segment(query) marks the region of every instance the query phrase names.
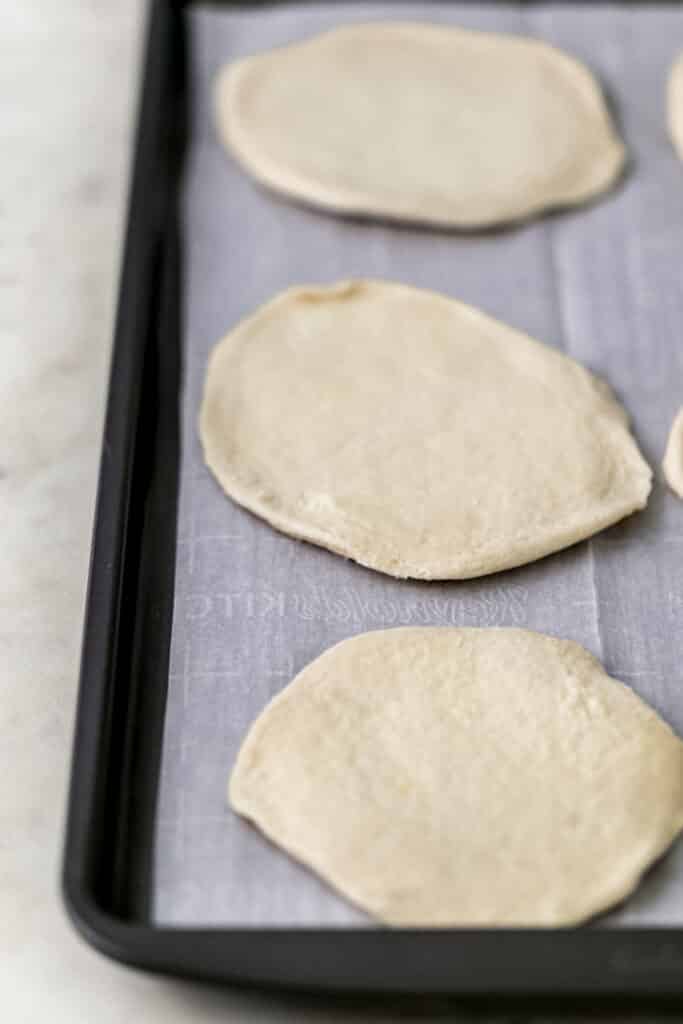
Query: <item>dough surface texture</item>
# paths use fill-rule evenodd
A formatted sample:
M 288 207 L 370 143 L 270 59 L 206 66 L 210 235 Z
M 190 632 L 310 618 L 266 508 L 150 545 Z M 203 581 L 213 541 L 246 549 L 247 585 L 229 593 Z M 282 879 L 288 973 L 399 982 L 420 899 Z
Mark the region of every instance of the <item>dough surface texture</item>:
M 200 430 L 206 462 L 229 496 L 285 533 L 317 544 L 394 577 L 463 580 L 527 563 L 590 536 L 646 505 L 652 475 L 628 430 L 627 417 L 606 386 L 575 361 L 472 308 L 435 293 L 387 282 L 355 281 L 328 287 L 303 287 L 286 290 L 235 327 L 211 352 L 200 418 Z
M 674 64 L 670 75 L 668 95 L 668 113 L 669 129 L 672 141 L 682 161 L 683 159 L 683 52 Z
M 435 628 L 397 628 L 363 634 L 334 646 L 306 667 L 262 712 L 243 743 L 229 783 L 229 803 L 275 843 L 314 870 L 350 900 L 381 921 L 398 926 L 572 925 L 616 904 L 634 889 L 645 869 L 667 849 L 683 826 L 683 742 L 631 689 L 608 676 L 597 661 L 577 644 L 518 629 Z
M 673 491 L 681 498 L 683 498 L 683 409 L 681 409 L 673 422 L 662 467 L 668 484 Z
M 596 79 L 582 63 L 544 42 L 519 36 L 482 33 L 435 25 L 394 22 L 345 26 L 306 41 L 234 62 L 219 74 L 216 91 L 217 124 L 221 139 L 249 173 L 266 186 L 304 202 L 342 213 L 470 229 L 517 221 L 549 209 L 583 203 L 609 188 L 621 173 L 626 158 Z

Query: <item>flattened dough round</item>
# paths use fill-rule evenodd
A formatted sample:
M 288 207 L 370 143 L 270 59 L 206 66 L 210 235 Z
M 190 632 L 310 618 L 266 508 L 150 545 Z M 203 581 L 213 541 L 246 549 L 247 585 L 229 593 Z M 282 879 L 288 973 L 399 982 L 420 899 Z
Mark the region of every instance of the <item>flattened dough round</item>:
M 316 871 L 352 901 L 386 923 L 404 926 L 566 925 L 580 922 L 616 903 L 633 890 L 645 869 L 668 847 L 683 826 L 683 745 L 667 725 L 627 687 L 606 675 L 599 663 L 577 644 L 518 629 L 402 628 L 363 634 L 331 648 L 301 672 L 255 721 L 242 747 L 230 781 L 229 798 L 233 808 L 256 824 L 270 839 Z
M 287 290 L 241 323 L 216 346 L 210 359 L 199 426 L 207 463 L 229 496 L 278 528 L 394 576 L 430 579 L 475 577 L 526 563 L 579 541 L 645 505 L 652 476 L 628 430 L 626 416 L 605 385 L 572 360 L 472 308 L 439 295 L 398 284 L 362 281 Z
M 683 160 L 683 52 L 674 64 L 670 75 L 668 97 L 668 111 L 669 129 L 672 140 L 681 160 Z
M 683 407 L 673 422 L 662 467 L 668 484 L 679 497 L 683 498 Z
M 468 228 L 515 221 L 545 210 L 584 202 L 610 187 L 623 169 L 625 155 L 595 78 L 583 64 L 549 45 L 530 38 L 475 32 L 435 25 L 394 22 L 344 26 L 304 42 L 232 63 L 223 70 L 217 83 L 217 117 L 221 138 L 245 168 L 263 184 L 303 201 L 345 213 Z

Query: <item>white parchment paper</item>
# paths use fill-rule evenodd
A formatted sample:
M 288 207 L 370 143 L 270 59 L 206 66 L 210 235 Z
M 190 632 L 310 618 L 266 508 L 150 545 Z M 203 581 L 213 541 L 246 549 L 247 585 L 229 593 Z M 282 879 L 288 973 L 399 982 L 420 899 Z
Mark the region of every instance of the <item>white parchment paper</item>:
M 225 808 L 226 781 L 245 731 L 270 698 L 326 647 L 357 632 L 403 624 L 524 626 L 577 640 L 602 659 L 609 672 L 631 685 L 683 735 L 683 509 L 658 478 L 648 511 L 568 551 L 515 571 L 467 583 L 423 584 L 393 581 L 322 550 L 284 537 L 229 501 L 204 467 L 195 425 L 209 350 L 238 320 L 285 286 L 359 276 L 387 278 L 436 289 L 477 306 L 575 357 L 606 377 L 632 414 L 635 432 L 648 460 L 659 466 L 673 414 L 683 402 L 683 170 L 666 136 L 665 89 L 668 70 L 683 41 L 683 8 L 609 5 L 417 4 L 330 4 L 244 9 L 193 8 L 191 19 L 192 138 L 184 199 L 186 293 L 181 490 L 171 665 L 157 828 L 155 912 L 158 922 L 193 925 L 363 925 L 371 922 Z M 295 206 L 258 188 L 222 149 L 216 137 L 211 104 L 211 83 L 224 62 L 354 21 L 396 17 L 537 35 L 584 59 L 602 78 L 631 154 L 631 170 L 622 187 L 590 208 L 551 217 L 513 230 L 476 236 L 353 222 Z M 626 905 L 598 925 L 683 924 L 683 843 L 679 843 Z

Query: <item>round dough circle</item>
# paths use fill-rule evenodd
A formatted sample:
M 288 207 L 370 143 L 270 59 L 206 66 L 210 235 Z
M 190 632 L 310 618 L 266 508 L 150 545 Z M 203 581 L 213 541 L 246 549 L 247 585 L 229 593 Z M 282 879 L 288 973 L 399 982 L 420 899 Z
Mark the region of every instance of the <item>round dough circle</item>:
M 646 505 L 652 476 L 628 430 L 626 416 L 605 385 L 576 362 L 472 308 L 442 296 L 398 284 L 358 281 L 327 287 L 294 288 L 281 294 L 239 325 L 212 351 L 199 424 L 207 463 L 229 496 L 286 533 L 313 542 L 390 575 L 426 579 L 476 577 L 529 562 L 579 541 Z
M 678 497 L 683 498 L 683 407 L 676 416 L 672 425 L 664 459 L 662 466 L 667 483 Z
M 281 847 L 316 871 L 351 900 L 386 923 L 405 926 L 565 925 L 578 923 L 620 901 L 636 886 L 644 870 L 668 847 L 683 826 L 683 744 L 653 710 L 624 685 L 609 677 L 592 656 L 575 643 L 517 629 L 400 628 L 363 634 L 331 648 L 302 671 L 256 720 L 241 749 L 229 784 L 229 803 Z
M 216 101 L 219 132 L 225 144 L 252 175 L 267 186 L 298 199 L 344 213 L 471 228 L 515 221 L 548 209 L 581 203 L 610 188 L 622 170 L 626 155 L 611 120 L 598 84 L 586 66 L 550 45 L 534 39 L 424 24 L 394 22 L 341 27 L 309 40 L 229 64 L 218 77 Z
M 672 141 L 682 161 L 683 159 L 683 52 L 672 66 L 669 82 L 668 99 L 668 111 L 669 129 Z

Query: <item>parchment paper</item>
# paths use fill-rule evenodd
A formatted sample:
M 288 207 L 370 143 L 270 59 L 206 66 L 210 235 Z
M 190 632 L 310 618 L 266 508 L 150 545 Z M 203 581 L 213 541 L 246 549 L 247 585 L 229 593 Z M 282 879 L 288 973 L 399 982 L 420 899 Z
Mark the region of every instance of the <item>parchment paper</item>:
M 683 508 L 658 479 L 648 510 L 586 543 L 527 567 L 476 582 L 419 585 L 391 580 L 312 546 L 286 538 L 227 500 L 204 466 L 195 426 L 209 350 L 238 320 L 287 285 L 360 276 L 387 278 L 436 289 L 470 303 L 567 352 L 607 378 L 632 414 L 637 438 L 653 466 L 660 463 L 672 417 L 683 401 L 683 171 L 665 134 L 665 86 L 668 70 L 683 41 L 683 9 L 592 4 L 574 7 L 455 4 L 348 5 L 192 11 L 191 17 L 192 140 L 185 191 L 186 279 L 185 371 L 180 511 L 171 666 L 157 829 L 155 915 L 158 922 L 194 925 L 363 925 L 371 922 L 226 808 L 226 781 L 247 728 L 272 695 L 329 645 L 358 632 L 401 624 L 506 625 L 528 627 L 576 640 L 601 658 L 609 672 L 631 685 L 683 735 Z M 470 236 L 352 222 L 298 207 L 261 190 L 229 158 L 217 141 L 212 117 L 211 84 L 223 62 L 310 35 L 335 24 L 394 16 L 537 35 L 586 60 L 605 82 L 633 162 L 623 188 L 592 206 L 504 232 Z M 598 925 L 683 924 L 683 843 L 679 843 L 625 907 L 603 919 Z

